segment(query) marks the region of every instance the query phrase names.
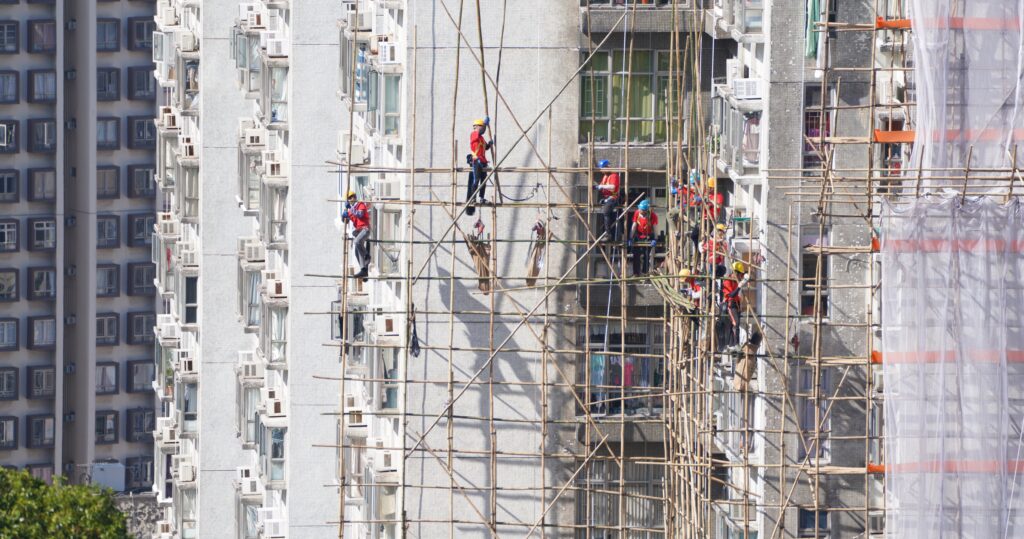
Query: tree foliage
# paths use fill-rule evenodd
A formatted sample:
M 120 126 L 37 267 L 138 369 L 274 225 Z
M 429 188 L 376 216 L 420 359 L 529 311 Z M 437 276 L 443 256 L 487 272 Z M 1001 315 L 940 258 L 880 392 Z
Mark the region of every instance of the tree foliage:
M 27 472 L 0 468 L 0 539 L 75 538 L 116 539 L 128 538 L 125 515 L 116 508 L 112 490 L 83 485 L 63 485 L 58 478 L 52 486 L 33 477 Z

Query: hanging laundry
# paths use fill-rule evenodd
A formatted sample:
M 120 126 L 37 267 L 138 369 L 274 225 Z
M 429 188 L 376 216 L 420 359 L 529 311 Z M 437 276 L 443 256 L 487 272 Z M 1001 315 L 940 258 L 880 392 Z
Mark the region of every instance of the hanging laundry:
M 530 287 L 534 286 L 544 266 L 544 256 L 546 243 L 550 238 L 545 225 L 539 221 L 533 226 L 534 239 L 528 260 L 526 285 Z

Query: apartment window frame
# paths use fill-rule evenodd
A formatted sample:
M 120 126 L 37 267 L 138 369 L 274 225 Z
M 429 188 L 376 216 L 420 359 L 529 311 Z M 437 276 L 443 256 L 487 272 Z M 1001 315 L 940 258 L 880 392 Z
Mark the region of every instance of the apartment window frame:
M 155 428 L 155 422 L 156 414 L 154 408 L 139 407 L 126 410 L 125 433 L 125 441 L 130 442 L 148 442 L 152 441 L 152 435 Z
M 20 41 L 19 37 L 20 27 L 20 21 L 12 20 L 4 20 L 0 22 L 0 54 L 18 54 L 20 51 Z
M 27 34 L 26 34 L 27 52 L 31 53 L 46 54 L 56 52 L 57 30 L 57 25 L 55 19 L 35 19 L 26 21 Z M 41 44 L 38 40 L 47 38 L 46 34 L 39 34 L 39 29 L 48 26 L 52 26 L 52 43 L 48 43 L 44 40 Z
M 0 268 L 0 302 L 15 302 L 20 299 L 19 288 L 19 268 Z
M 801 538 L 816 537 L 831 537 L 829 512 L 825 510 L 817 510 L 810 508 L 798 508 L 798 522 L 797 537 Z
M 156 80 L 153 74 L 152 66 L 135 66 L 127 68 L 128 79 L 127 96 L 129 100 L 151 101 L 155 101 L 156 97 Z
M 0 401 L 16 401 L 19 397 L 19 392 L 18 367 L 10 366 L 0 367 Z
M 119 440 L 119 412 L 115 410 L 97 410 L 95 413 L 95 445 L 101 445 L 116 444 Z
M 120 79 L 121 69 L 114 67 L 99 67 L 97 70 L 97 101 L 108 102 L 120 100 Z
M 134 51 L 147 50 L 151 50 L 153 41 L 153 33 L 156 29 L 156 25 L 153 17 L 129 17 L 127 20 L 127 48 Z
M 97 166 L 96 176 L 97 178 L 97 191 L 96 195 L 98 199 L 116 199 L 120 197 L 120 167 L 112 165 Z
M 20 170 L 16 169 L 0 169 L 0 203 L 18 203 L 20 200 Z
M 155 172 L 155 165 L 145 164 L 127 165 L 128 198 L 155 198 L 156 193 Z
M 31 153 L 44 153 L 48 154 L 56 152 L 58 141 L 58 136 L 56 118 L 36 118 L 28 120 L 28 151 Z
M 816 281 L 818 263 L 819 257 L 821 262 L 821 276 L 820 301 L 821 318 L 828 319 L 831 311 L 830 290 L 829 286 L 832 277 L 831 273 L 832 265 L 829 256 L 808 252 L 813 247 L 826 247 L 830 245 L 831 231 L 829 227 L 825 226 L 821 234 L 818 224 L 801 227 L 800 272 L 800 317 L 815 317 L 814 303 L 817 288 Z
M 19 152 L 19 147 L 18 140 L 20 128 L 18 119 L 0 119 L 0 126 L 5 127 L 7 141 L 6 145 L 0 146 L 0 153 L 10 154 Z
M 45 365 L 41 366 L 30 366 L 26 368 L 26 396 L 30 399 L 51 399 L 55 397 L 56 391 L 56 367 L 52 365 Z
M 97 264 L 97 272 L 96 297 L 104 298 L 117 297 L 120 295 L 120 266 L 117 264 Z M 101 286 L 101 274 L 107 274 L 111 276 L 105 280 L 110 284 L 105 288 Z
M 0 70 L 0 104 L 17 104 L 20 100 L 20 72 L 16 70 Z
M 28 71 L 27 90 L 27 100 L 31 103 L 56 103 L 57 85 L 56 70 L 50 69 L 37 69 Z M 51 79 L 49 82 L 45 78 Z
M 128 134 L 128 147 L 131 149 L 155 149 L 157 136 L 156 127 L 152 117 L 140 116 L 130 116 L 126 118 L 126 123 Z
M 52 448 L 54 445 L 56 425 L 55 415 L 51 414 L 34 414 L 26 416 L 26 429 L 27 447 L 32 448 Z M 37 429 L 42 431 L 37 433 Z
M 10 317 L 6 318 L 0 318 L 0 351 L 13 351 L 19 349 L 20 333 L 20 320 L 17 318 Z M 13 336 L 13 342 L 8 338 Z
M 19 418 L 15 416 L 0 416 L 0 450 L 16 450 L 18 447 L 18 426 Z
M 113 395 L 119 393 L 119 364 L 114 361 L 97 361 L 96 380 L 95 395 Z M 101 385 L 101 368 L 105 371 L 112 369 L 113 373 L 110 377 L 112 383 Z
M 116 150 L 120 148 L 120 119 L 117 117 L 99 117 L 97 120 L 97 150 Z
M 27 220 L 27 227 L 29 234 L 28 246 L 30 251 L 43 252 L 55 251 L 57 243 L 57 230 L 55 217 L 45 217 L 43 218 L 31 218 Z
M 118 52 L 121 48 L 120 44 L 121 40 L 120 23 L 120 19 L 114 18 L 97 18 L 96 23 L 96 52 Z M 101 41 L 101 39 L 106 39 L 106 41 Z
M 28 348 L 33 350 L 48 349 L 55 349 L 57 328 L 55 316 L 49 315 L 47 316 L 36 316 L 28 318 Z M 45 337 L 50 336 L 46 334 L 48 330 L 52 332 L 52 340 L 49 339 L 41 342 L 38 342 L 40 336 Z
M 126 281 L 127 296 L 154 296 L 156 288 L 153 282 L 156 275 L 156 265 L 150 262 L 128 263 L 128 273 Z M 145 284 L 140 284 L 137 282 L 140 278 Z
M 56 200 L 57 181 L 55 168 L 42 167 L 44 168 L 29 168 L 26 180 L 27 182 L 28 200 L 35 202 L 52 202 Z
M 152 488 L 154 477 L 154 458 L 150 455 L 146 455 L 135 457 L 129 457 L 125 459 L 125 486 L 126 490 L 133 491 L 137 490 L 147 492 Z
M 128 224 L 128 231 L 127 242 L 130 247 L 142 247 L 152 245 L 152 236 L 156 218 L 154 213 L 140 213 L 138 214 L 130 214 L 127 216 Z
M 95 342 L 96 346 L 118 346 L 120 338 L 119 316 L 116 312 L 96 313 L 96 329 Z
M 27 271 L 28 276 L 27 283 L 27 295 L 29 300 L 36 301 L 52 301 L 56 299 L 57 295 L 57 276 L 55 267 L 29 267 Z
M 155 325 L 156 315 L 155 311 L 138 311 L 127 313 L 126 318 L 127 332 L 125 338 L 127 344 L 134 345 L 145 345 L 154 343 L 154 334 L 152 329 Z
M 833 372 L 829 367 L 821 367 L 818 382 L 818 400 L 813 399 L 814 385 L 814 366 L 797 366 L 794 379 L 795 389 L 794 396 L 798 422 L 798 455 L 801 460 L 827 462 L 831 461 L 831 437 L 832 415 L 828 405 L 831 401 Z M 814 449 L 814 432 L 819 432 L 818 445 Z M 815 417 L 822 419 L 821 425 L 815 425 Z M 817 405 L 818 410 L 817 415 L 815 409 Z
M 402 114 L 401 116 L 402 105 L 401 100 L 402 74 L 382 74 L 382 87 L 381 98 L 382 102 L 381 111 L 381 130 L 384 136 L 400 136 L 401 132 Z
M 16 219 L 0 219 L 0 252 L 15 252 L 19 251 L 20 245 L 20 229 L 19 231 L 20 222 Z
M 153 360 L 147 359 L 142 359 L 138 360 L 128 360 L 125 379 L 125 391 L 128 393 L 142 393 L 149 392 L 153 390 L 152 384 L 155 379 L 156 373 L 156 368 Z M 136 378 L 141 375 L 146 377 L 142 383 Z
M 96 216 L 97 229 L 96 232 L 96 249 L 115 249 L 120 247 L 121 243 L 120 220 L 120 216 L 116 215 L 105 214 Z
M 630 144 L 663 144 L 667 142 L 668 118 L 673 107 L 669 105 L 678 101 L 680 88 L 672 88 L 678 93 L 670 98 L 668 93 L 671 76 L 670 51 L 657 49 L 632 50 L 633 60 L 631 65 L 628 52 L 619 50 L 598 51 L 592 57 L 589 64 L 581 73 L 580 87 L 579 142 L 588 142 L 588 135 L 593 132 L 595 142 L 605 144 L 626 144 L 626 123 L 629 123 Z M 629 91 L 631 103 L 625 103 L 626 84 L 634 85 Z M 643 54 L 650 57 L 645 63 Z M 583 52 L 583 61 L 588 57 Z M 642 138 L 639 134 L 647 132 Z

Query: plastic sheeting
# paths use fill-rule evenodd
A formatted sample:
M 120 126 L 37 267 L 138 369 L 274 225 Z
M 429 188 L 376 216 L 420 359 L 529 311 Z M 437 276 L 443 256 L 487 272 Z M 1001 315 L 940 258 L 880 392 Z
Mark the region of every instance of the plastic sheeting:
M 1001 204 L 990 198 L 984 200 L 929 196 L 897 208 L 887 204 L 883 213 L 882 321 L 883 325 L 884 421 L 887 509 L 886 532 L 887 537 L 934 539 L 944 537 L 987 538 L 1024 537 L 1024 453 L 1021 442 L 1024 401 L 1024 220 L 1019 203 Z
M 908 95 L 908 101 L 916 101 L 916 145 L 911 168 L 906 174 L 916 177 L 919 169 L 923 177 L 932 178 L 925 186 L 961 185 L 969 154 L 971 169 L 1006 168 L 1011 167 L 1013 148 L 1019 144 L 1018 162 L 1024 162 L 1024 89 L 1019 83 L 1024 75 L 1024 43 L 1021 30 L 1024 13 L 1024 0 L 906 0 L 913 27 L 913 54 L 916 95 Z M 959 182 L 934 177 L 959 176 Z

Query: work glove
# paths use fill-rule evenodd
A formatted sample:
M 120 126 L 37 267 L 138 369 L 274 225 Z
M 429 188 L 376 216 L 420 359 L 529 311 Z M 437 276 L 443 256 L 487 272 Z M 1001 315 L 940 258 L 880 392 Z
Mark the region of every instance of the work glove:
M 633 244 L 633 241 L 631 240 L 627 240 L 627 244 L 626 242 L 627 248 L 631 248 Z
M 346 210 L 351 208 L 351 204 L 350 203 L 346 201 L 344 206 Z
M 497 138 L 493 137 L 492 138 L 487 144 L 487 149 L 491 149 L 491 147 L 496 143 L 496 139 Z
M 484 125 L 489 127 L 490 121 L 489 115 L 484 118 Z
M 349 220 L 350 216 L 349 211 L 346 209 L 342 214 L 342 219 L 346 221 Z
M 694 198 L 694 202 L 696 203 L 700 203 L 702 202 L 702 198 L 699 196 L 695 196 Z
M 671 195 L 675 196 L 676 195 L 678 194 L 678 191 L 676 187 L 674 185 L 671 189 Z
M 656 246 L 657 240 L 651 240 L 650 243 L 651 248 Z
M 594 184 L 593 187 L 594 190 L 600 190 L 601 186 L 601 184 Z

